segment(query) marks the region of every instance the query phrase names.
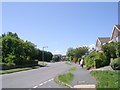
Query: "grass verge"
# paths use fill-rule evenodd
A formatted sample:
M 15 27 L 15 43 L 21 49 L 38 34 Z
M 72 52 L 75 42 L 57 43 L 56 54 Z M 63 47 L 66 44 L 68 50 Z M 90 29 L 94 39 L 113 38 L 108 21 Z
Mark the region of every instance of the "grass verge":
M 28 70 L 35 69 L 39 68 L 39 66 L 33 66 L 33 67 L 21 68 L 14 69 L 6 70 L 2 70 L 1 69 L 0 74 L 7 74 L 16 72 Z
M 96 88 L 99 88 L 96 90 L 98 90 L 102 89 L 103 90 L 102 88 L 118 88 L 119 87 L 120 89 L 120 84 L 119 86 L 120 82 L 120 77 L 119 79 L 120 75 L 120 72 L 118 71 L 112 71 L 106 70 L 108 71 L 91 71 L 91 75 L 96 79 L 97 83 Z
M 73 79 L 74 78 L 74 74 L 73 74 L 69 72 L 70 73 L 66 73 L 58 76 L 58 80 L 61 82 L 65 82 L 64 83 L 70 84 L 70 83 Z
M 75 71 L 77 68 L 76 67 L 72 67 L 71 66 L 70 71 Z

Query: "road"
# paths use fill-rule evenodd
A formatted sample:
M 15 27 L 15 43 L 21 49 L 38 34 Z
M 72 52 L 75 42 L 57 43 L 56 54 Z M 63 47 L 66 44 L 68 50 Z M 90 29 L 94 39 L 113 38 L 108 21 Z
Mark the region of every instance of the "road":
M 55 84 L 53 81 L 54 79 L 57 75 L 62 73 L 66 71 L 70 68 L 70 65 L 65 64 L 65 62 L 58 62 L 54 63 L 48 63 L 48 66 L 46 67 L 42 67 L 37 69 L 25 71 L 18 72 L 9 74 L 0 75 L 1 78 L 2 76 L 2 88 L 39 88 L 44 86 L 45 87 L 50 88 L 48 87 L 54 87 L 54 83 Z M 51 82 L 52 85 L 50 86 L 50 83 L 48 86 L 48 82 L 49 83 Z M 55 86 L 57 86 L 56 84 Z

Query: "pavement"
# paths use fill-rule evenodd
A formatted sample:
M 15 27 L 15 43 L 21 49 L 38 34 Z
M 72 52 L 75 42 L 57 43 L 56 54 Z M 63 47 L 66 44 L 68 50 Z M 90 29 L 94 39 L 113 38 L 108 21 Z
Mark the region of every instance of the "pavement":
M 94 69 L 89 70 L 89 71 L 100 70 L 109 70 L 113 71 L 114 70 L 110 67 L 112 66 L 105 66 L 100 68 Z
M 83 68 L 78 64 L 73 64 L 73 67 L 74 65 L 77 69 L 74 71 L 71 72 L 74 74 L 74 78 L 70 85 L 75 88 L 85 88 L 83 87 L 90 88 L 95 88 L 96 80 L 90 75 L 90 71 L 87 70 Z

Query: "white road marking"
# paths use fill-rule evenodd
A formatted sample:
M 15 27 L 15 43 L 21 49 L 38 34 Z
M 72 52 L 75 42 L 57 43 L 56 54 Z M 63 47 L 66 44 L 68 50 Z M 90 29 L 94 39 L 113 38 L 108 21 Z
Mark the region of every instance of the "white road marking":
M 38 85 L 41 86 L 44 84 L 42 83 L 40 84 Z
M 45 82 L 42 83 L 44 84 L 48 82 L 49 81 L 45 81 Z
M 39 86 L 35 86 L 32 88 L 37 88 Z
M 49 81 L 49 82 L 53 80 L 53 78 L 47 81 Z
M 41 83 L 37 86 L 37 85 L 32 88 L 37 88 L 39 86 L 41 86 L 55 79 L 53 78 L 51 79 L 50 79 L 42 83 Z

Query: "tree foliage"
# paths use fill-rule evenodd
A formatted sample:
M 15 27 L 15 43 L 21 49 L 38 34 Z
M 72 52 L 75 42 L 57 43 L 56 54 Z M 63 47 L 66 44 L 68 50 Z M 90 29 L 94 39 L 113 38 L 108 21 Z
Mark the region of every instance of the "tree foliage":
M 116 68 L 120 67 L 119 64 L 120 66 L 120 62 L 117 61 L 119 61 L 120 53 L 120 42 L 112 42 L 104 45 L 102 45 L 102 51 L 104 52 L 98 52 L 94 51 L 89 54 L 85 59 L 85 64 L 88 69 L 92 67 L 96 67 L 97 68 L 105 66 L 110 65 L 111 60 L 113 59 L 112 64 L 111 63 L 112 68 L 116 67 L 115 68 L 118 67 Z M 116 64 L 118 66 L 115 67 Z
M 108 63 L 106 59 L 106 56 L 104 52 L 98 52 L 94 51 L 92 52 L 86 57 L 85 58 L 85 64 L 88 70 L 89 69 L 93 67 L 99 68 L 100 67 L 108 65 Z
M 117 57 L 116 53 L 117 47 L 116 49 L 117 43 L 111 42 L 113 43 L 106 44 L 102 46 L 103 53 L 104 51 L 108 59 L 112 58 L 116 58 Z
M 67 52 L 67 56 L 70 58 L 75 58 L 73 57 L 78 58 L 82 58 L 83 54 L 84 56 L 87 51 L 88 53 L 88 47 L 79 47 L 74 49 L 72 48 L 68 48 Z
M 35 59 L 36 61 L 36 59 L 38 60 L 42 60 L 42 53 L 43 51 L 39 50 L 41 49 L 36 48 L 36 45 L 29 41 L 25 41 L 19 38 L 17 34 L 15 33 L 9 32 L 6 34 L 2 34 L 1 38 L 0 36 L 0 42 L 1 40 L 2 42 L 2 45 L 1 42 L 0 43 L 1 47 L 0 45 L 0 51 L 2 51 L 2 58 L 3 56 L 2 61 L 4 63 L 14 63 L 16 65 L 28 65 L 36 63 Z M 52 60 L 52 53 L 50 52 L 44 51 L 44 54 L 45 54 L 44 57 L 46 61 Z
M 70 57 L 74 57 L 75 53 L 75 50 L 72 48 L 68 48 L 66 56 L 67 55 L 68 57 L 72 56 Z
M 117 58 L 113 60 L 112 61 L 110 64 L 114 71 L 115 70 L 120 70 L 120 57 L 118 58 Z
M 84 55 L 85 55 L 86 52 L 88 52 L 88 47 L 79 47 L 75 49 L 75 57 L 80 58 Z

